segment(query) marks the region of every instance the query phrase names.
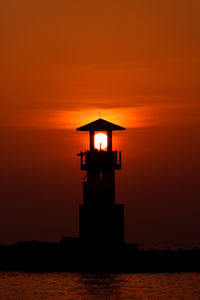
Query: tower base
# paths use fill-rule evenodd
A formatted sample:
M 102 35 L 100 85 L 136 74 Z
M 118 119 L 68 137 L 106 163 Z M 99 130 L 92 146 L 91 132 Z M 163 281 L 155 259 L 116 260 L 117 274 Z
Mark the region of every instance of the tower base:
M 82 242 L 89 244 L 105 245 L 124 244 L 124 204 L 114 204 L 109 206 L 99 205 L 91 206 L 84 205 L 80 205 L 79 209 L 80 217 L 80 237 Z

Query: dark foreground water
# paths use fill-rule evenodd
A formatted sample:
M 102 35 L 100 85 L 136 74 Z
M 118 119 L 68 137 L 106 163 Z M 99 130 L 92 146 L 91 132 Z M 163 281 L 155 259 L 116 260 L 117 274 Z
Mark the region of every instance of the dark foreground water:
M 169 274 L 165 273 L 159 274 L 92 274 L 70 273 L 46 273 L 40 274 L 34 273 L 0 272 L 0 300 L 34 300 L 53 299 L 57 300 L 70 299 L 87 299 L 91 300 L 102 299 L 138 299 L 136 300 L 145 299 L 175 299 L 200 299 L 200 273 L 182 273 Z

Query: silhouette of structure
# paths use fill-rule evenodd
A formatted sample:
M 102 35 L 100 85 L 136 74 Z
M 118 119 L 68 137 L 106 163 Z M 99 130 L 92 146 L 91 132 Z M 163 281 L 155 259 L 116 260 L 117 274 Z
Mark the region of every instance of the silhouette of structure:
M 34 241 L 24 241 L 11 245 L 0 245 L 0 270 L 13 271 L 26 271 L 47 272 L 53 271 L 110 272 L 138 273 L 145 272 L 200 272 L 200 249 L 186 250 L 182 249 L 172 250 L 147 250 L 139 249 L 138 244 L 124 244 L 124 216 L 123 205 L 115 204 L 115 170 L 121 170 L 121 152 L 112 151 L 112 131 L 117 130 L 124 130 L 124 128 L 100 119 L 77 129 L 90 132 L 90 150 L 79 154 L 81 158 L 81 170 L 87 170 L 87 177 L 83 184 L 83 205 L 80 205 L 80 238 L 69 237 L 65 237 L 58 243 L 54 243 Z M 107 131 L 107 149 L 103 151 L 101 145 L 99 151 L 94 146 L 95 132 Z
M 81 159 L 81 163 L 80 168 L 87 171 L 86 178 L 83 183 L 83 205 L 80 205 L 79 215 L 80 219 L 80 237 L 81 241 L 87 244 L 91 243 L 98 245 L 110 245 L 123 244 L 124 240 L 124 208 L 123 204 L 115 204 L 115 170 L 121 170 L 121 152 L 113 151 L 112 146 L 112 131 L 121 130 L 125 130 L 125 128 L 116 125 L 102 119 L 99 119 L 76 129 L 79 131 L 89 131 L 90 137 L 90 150 L 84 152 L 80 152 L 78 155 Z M 95 143 L 94 141 L 96 132 L 107 132 L 107 148 L 103 151 L 100 144 L 100 149 L 95 148 Z

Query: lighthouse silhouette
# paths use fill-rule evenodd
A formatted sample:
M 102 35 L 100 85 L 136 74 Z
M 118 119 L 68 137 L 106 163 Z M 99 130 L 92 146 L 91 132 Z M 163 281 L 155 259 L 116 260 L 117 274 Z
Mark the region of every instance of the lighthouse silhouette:
M 78 128 L 76 129 L 79 131 L 89 131 L 90 143 L 90 150 L 83 152 L 82 151 L 77 155 L 81 158 L 80 169 L 87 171 L 83 184 L 83 203 L 79 208 L 79 214 L 80 236 L 81 242 L 86 244 L 105 245 L 117 245 L 124 243 L 124 204 L 115 204 L 115 170 L 121 170 L 121 151 L 113 151 L 112 142 L 112 131 L 125 130 L 125 128 L 109 122 L 100 118 L 95 121 Z M 98 145 L 98 134 L 101 133 L 100 137 L 104 137 L 104 142 L 106 138 L 106 145 L 100 140 Z

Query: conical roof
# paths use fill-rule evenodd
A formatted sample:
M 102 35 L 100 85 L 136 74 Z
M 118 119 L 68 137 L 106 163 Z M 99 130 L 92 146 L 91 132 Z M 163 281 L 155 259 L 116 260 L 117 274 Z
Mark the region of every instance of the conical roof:
M 76 129 L 79 131 L 112 131 L 121 130 L 125 130 L 125 128 L 112 123 L 100 118 L 92 122 Z

